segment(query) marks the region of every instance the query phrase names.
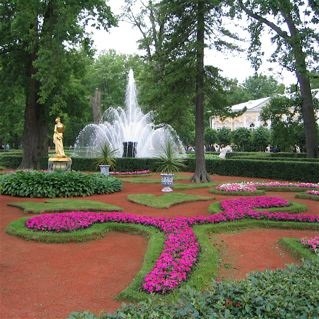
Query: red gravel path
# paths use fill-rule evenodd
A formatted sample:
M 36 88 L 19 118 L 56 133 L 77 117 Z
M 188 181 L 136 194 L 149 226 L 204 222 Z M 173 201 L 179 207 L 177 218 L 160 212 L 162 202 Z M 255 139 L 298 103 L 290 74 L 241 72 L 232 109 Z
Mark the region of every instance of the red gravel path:
M 138 236 L 120 233 L 109 233 L 103 239 L 84 243 L 54 244 L 47 244 L 27 241 L 5 234 L 5 227 L 12 221 L 26 215 L 18 209 L 7 205 L 9 202 L 31 200 L 6 196 L 0 196 L 0 314 L 2 319 L 41 319 L 45 318 L 56 319 L 66 318 L 69 313 L 73 311 L 88 310 L 96 313 L 114 310 L 121 304 L 113 298 L 127 286 L 141 267 L 148 240 Z M 304 237 L 314 235 L 312 231 L 258 230 L 247 230 L 232 234 L 222 234 L 213 240 L 224 246 L 220 277 L 227 278 L 243 278 L 248 271 L 282 267 L 287 263 L 298 262 L 276 245 L 277 240 L 282 237 Z M 207 215 L 207 208 L 212 201 L 193 202 L 174 206 L 167 210 L 145 207 L 127 201 L 127 194 L 136 193 L 150 193 L 160 195 L 161 186 L 157 184 L 139 184 L 125 183 L 123 191 L 112 195 L 101 195 L 88 197 L 85 199 L 94 199 L 122 206 L 126 212 L 145 215 L 170 217 L 179 216 Z M 308 213 L 319 214 L 318 203 L 309 200 L 295 199 L 293 193 L 266 193 L 309 205 Z M 257 180 L 248 178 L 213 176 L 213 181 L 220 183 L 228 181 Z M 193 194 L 209 195 L 208 188 L 184 191 Z M 211 195 L 217 200 L 226 199 L 221 195 Z

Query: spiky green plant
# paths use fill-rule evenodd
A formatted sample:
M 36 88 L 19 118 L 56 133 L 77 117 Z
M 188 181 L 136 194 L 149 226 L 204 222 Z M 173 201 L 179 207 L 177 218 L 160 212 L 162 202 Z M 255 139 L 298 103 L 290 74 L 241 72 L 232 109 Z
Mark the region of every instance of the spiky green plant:
M 184 160 L 178 153 L 175 149 L 173 144 L 171 141 L 167 140 L 162 146 L 161 144 L 161 151 L 158 157 L 156 162 L 157 170 L 163 173 L 172 173 L 180 171 L 184 166 L 185 168 Z
M 110 145 L 106 143 L 101 147 L 100 152 L 100 156 L 97 161 L 97 165 L 110 165 L 110 168 L 113 169 L 116 165 L 116 160 L 115 155 L 117 150 L 116 149 L 112 149 Z

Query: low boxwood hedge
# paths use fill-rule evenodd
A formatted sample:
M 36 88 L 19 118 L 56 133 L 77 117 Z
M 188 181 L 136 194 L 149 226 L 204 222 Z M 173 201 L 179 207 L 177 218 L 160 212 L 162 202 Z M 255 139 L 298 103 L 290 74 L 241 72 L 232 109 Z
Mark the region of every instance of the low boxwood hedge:
M 291 158 L 277 160 L 255 159 L 249 159 L 240 157 L 236 158 L 231 157 L 224 160 L 212 158 L 206 159 L 206 168 L 209 173 L 229 176 L 261 177 L 260 178 L 276 179 L 309 182 L 319 182 L 319 161 L 315 159 L 308 159 L 304 161 L 294 160 Z M 156 159 L 152 158 L 117 158 L 116 171 L 126 172 L 146 169 L 157 172 Z M 72 159 L 72 169 L 78 171 L 98 171 L 95 158 L 72 158 Z M 0 165 L 10 168 L 17 168 L 21 160 L 20 156 L 6 156 L 5 159 L 0 157 Z M 193 172 L 195 169 L 195 158 L 185 158 L 185 166 L 184 171 Z M 47 159 L 43 159 L 40 166 L 47 169 Z
M 86 174 L 78 172 L 55 172 L 49 173 L 41 171 L 19 171 L 15 173 L 1 175 L 0 180 L 0 194 L 23 197 L 39 197 L 44 198 L 63 197 L 86 196 L 97 194 L 103 194 L 116 192 L 121 190 L 122 186 L 122 182 L 118 179 L 113 177 L 106 177 L 100 174 Z
M 243 159 L 237 159 L 216 160 L 212 159 L 206 161 L 207 165 L 206 165 L 208 173 L 230 176 L 235 176 L 258 177 L 263 178 L 287 180 L 309 182 L 319 182 L 319 162 L 308 162 L 276 161 L 253 160 Z

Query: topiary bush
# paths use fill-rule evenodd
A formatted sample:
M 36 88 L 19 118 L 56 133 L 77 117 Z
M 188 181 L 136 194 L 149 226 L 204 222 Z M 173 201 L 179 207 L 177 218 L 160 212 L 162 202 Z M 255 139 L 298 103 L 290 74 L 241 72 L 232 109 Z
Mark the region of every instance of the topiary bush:
M 106 194 L 120 191 L 122 187 L 122 182 L 114 177 L 106 177 L 99 174 L 86 174 L 78 172 L 56 172 L 28 171 L 19 171 L 15 173 L 2 175 L 0 179 L 0 194 L 23 197 L 37 197 L 46 198 L 63 197 L 86 196 L 97 194 Z

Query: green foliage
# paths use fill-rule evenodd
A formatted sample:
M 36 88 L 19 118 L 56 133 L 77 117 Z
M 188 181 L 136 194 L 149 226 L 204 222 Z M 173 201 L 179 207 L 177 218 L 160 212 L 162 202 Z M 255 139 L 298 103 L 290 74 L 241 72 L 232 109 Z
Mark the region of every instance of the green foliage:
M 210 190 L 211 193 L 219 195 L 234 196 L 250 196 L 263 195 L 265 192 L 261 190 L 257 190 L 254 192 L 247 192 L 243 191 L 239 192 L 235 192 L 218 190 L 215 188 L 214 188 Z
M 308 210 L 308 208 L 306 205 L 296 202 L 289 202 L 288 206 L 280 207 L 281 208 L 275 207 L 263 209 L 261 208 L 255 209 L 258 210 L 263 211 L 276 212 L 280 211 L 280 212 L 299 213 L 304 212 Z M 283 191 L 285 191 L 284 189 Z
M 251 98 L 248 92 L 243 86 L 242 84 L 239 84 L 237 79 L 231 79 L 226 83 L 225 90 L 225 91 L 227 98 L 228 105 L 233 106 L 231 105 L 239 104 L 245 102 L 246 102 L 251 99 Z
M 319 163 L 317 162 L 284 161 L 267 161 L 263 160 L 241 159 L 236 160 L 234 159 L 228 159 L 224 161 L 211 159 L 206 161 L 207 163 L 207 170 L 212 173 L 227 176 L 235 176 L 258 177 L 280 180 L 302 181 L 307 182 L 317 182 L 319 179 Z M 190 158 L 187 162 L 188 169 L 191 169 L 192 165 Z
M 110 145 L 106 143 L 101 148 L 100 152 L 100 156 L 97 161 L 97 164 L 100 165 L 110 165 L 110 168 L 113 169 L 115 168 L 116 162 L 115 155 L 117 151 L 116 149 L 112 149 Z
M 283 84 L 279 84 L 272 76 L 270 76 L 259 74 L 253 74 L 255 75 L 249 77 L 244 81 L 243 86 L 247 91 L 249 95 L 250 99 L 255 100 L 253 99 L 258 99 L 275 95 L 276 94 L 283 94 L 285 89 L 285 87 Z
M 157 170 L 163 173 L 172 173 L 177 172 L 182 169 L 181 168 L 185 167 L 184 162 L 184 160 L 174 147 L 174 145 L 170 140 L 166 140 L 162 146 L 161 144 L 161 148 L 160 153 L 156 159 Z
M 224 127 L 222 128 L 217 130 L 217 134 L 218 144 L 222 144 L 226 145 L 231 144 L 231 134 L 232 134 L 230 129 Z
M 307 199 L 313 200 L 315 201 L 319 201 L 319 196 L 317 195 L 313 195 L 305 193 L 299 193 L 295 195 L 296 198 Z
M 296 202 L 290 202 L 288 206 L 277 208 L 279 207 L 275 207 L 263 209 L 257 209 L 255 210 L 263 211 L 276 212 L 280 211 L 281 212 L 298 213 L 303 212 L 308 210 L 307 206 Z M 222 211 L 220 204 L 220 202 L 213 202 L 208 208 L 208 212 L 212 214 L 218 213 Z M 246 196 L 246 194 L 242 194 L 245 196 Z M 235 194 L 231 194 L 229 195 L 233 195 Z
M 99 318 L 103 319 L 135 318 L 133 319 L 152 318 L 186 319 L 193 318 L 227 318 L 231 319 L 240 318 L 262 318 L 266 319 L 289 318 L 303 318 L 306 313 L 308 318 L 315 318 L 319 315 L 317 299 L 317 290 L 318 284 L 317 273 L 318 261 L 312 260 L 304 263 L 300 266 L 289 265 L 285 270 L 268 271 L 250 274 L 247 279 L 239 282 L 212 282 L 210 289 L 203 292 L 190 288 L 185 288 L 180 297 L 174 303 L 146 301 L 137 305 L 129 305 L 123 306 L 113 314 L 106 314 Z
M 215 130 L 210 128 L 206 128 L 205 130 L 204 137 L 206 146 L 207 144 L 209 145 L 213 144 L 217 142 L 217 131 Z
M 182 203 L 194 201 L 211 200 L 211 197 L 195 195 L 180 193 L 173 192 L 157 196 L 149 194 L 129 194 L 128 199 L 132 202 L 156 208 L 168 208 L 174 205 Z
M 216 275 L 218 263 L 218 252 L 212 245 L 208 234 L 244 229 L 248 227 L 266 227 L 308 229 L 318 226 L 313 225 L 287 222 L 283 223 L 264 221 L 241 221 L 237 222 L 214 225 L 206 225 L 196 226 L 195 230 L 202 249 L 198 264 L 193 271 L 187 284 L 183 285 L 178 294 L 169 296 L 146 298 L 138 304 L 124 305 L 113 314 L 102 314 L 99 319 L 108 319 L 133 318 L 139 319 L 152 318 L 166 318 L 175 319 L 186 318 L 263 318 L 267 319 L 288 318 L 301 318 L 305 311 L 314 318 L 318 315 L 317 302 L 317 287 L 319 283 L 317 277 L 318 261 L 305 253 L 306 247 L 299 247 L 304 257 L 310 260 L 305 262 L 300 266 L 289 266 L 283 270 L 259 272 L 250 274 L 246 280 L 233 282 L 210 282 Z M 73 313 L 71 318 L 82 318 L 83 313 Z M 286 295 L 290 296 L 289 301 Z
M 301 146 L 301 147 L 305 145 L 305 140 L 303 130 L 303 126 L 300 124 L 302 120 L 301 117 L 301 110 L 302 100 L 299 95 L 294 94 L 290 98 L 282 96 L 273 98 L 269 104 L 262 109 L 261 114 L 261 118 L 264 122 L 271 121 L 271 126 L 272 130 L 271 133 L 272 145 L 278 145 L 284 150 L 290 150 L 292 146 L 296 144 Z
M 289 251 L 295 258 L 302 259 L 317 259 L 318 256 L 317 256 L 315 252 L 306 247 L 301 243 L 299 237 L 298 239 L 292 238 L 281 238 L 279 241 L 280 246 Z
M 234 143 L 237 146 L 239 151 L 247 151 L 251 149 L 251 130 L 247 128 L 239 128 L 231 132 L 233 144 Z
M 248 53 L 249 58 L 256 70 L 260 67 L 262 60 L 263 53 L 261 36 L 266 28 L 270 33 L 272 42 L 276 44 L 276 48 L 271 56 L 271 60 L 279 62 L 287 70 L 295 72 L 300 90 L 302 106 L 302 114 L 306 144 L 307 157 L 318 157 L 318 132 L 314 109 L 314 104 L 311 92 L 311 71 L 317 69 L 317 62 L 319 58 L 319 54 L 317 48 L 319 37 L 317 30 L 318 18 L 318 6 L 317 1 L 310 1 L 306 7 L 304 0 L 290 0 L 282 1 L 240 0 L 232 1 L 228 0 L 227 2 L 231 8 L 230 15 L 233 16 L 237 14 L 240 19 L 243 12 L 249 17 L 250 21 L 248 29 L 250 33 L 251 43 Z
M 267 97 L 272 96 L 276 94 L 283 94 L 285 88 L 283 84 L 279 84 L 272 76 L 268 76 L 263 74 L 257 74 L 257 73 L 252 76 L 247 77 L 244 82 L 239 84 L 237 79 L 228 80 L 228 82 L 226 86 L 227 94 L 228 105 L 233 105 L 245 102 L 249 100 L 253 100 Z
M 142 59 L 136 56 L 121 54 L 116 53 L 114 50 L 110 50 L 101 54 L 93 61 L 92 61 L 88 67 L 87 73 L 85 80 L 86 86 L 92 96 L 97 88 L 101 94 L 101 110 L 102 112 L 111 107 L 123 106 L 125 103 L 125 88 L 126 90 L 127 73 L 131 67 L 134 71 L 135 78 L 139 78 L 141 73 L 145 67 Z
M 0 145 L 4 145 L 9 144 L 11 148 L 13 147 L 17 148 L 20 147 L 23 130 L 23 122 L 24 100 L 24 96 L 22 87 L 17 83 L 13 83 L 7 84 L 4 78 L 5 76 L 3 71 L 1 67 L 1 61 L 0 63 L 0 81 L 1 85 L 0 96 L 0 106 L 1 110 L 0 115 L 0 124 L 1 122 L 0 131 Z
M 54 211 L 54 212 L 61 211 L 76 211 L 74 210 L 81 211 L 122 211 L 123 209 L 117 206 L 106 203 L 93 200 L 65 199 L 54 199 L 50 200 L 46 200 L 45 202 L 34 202 L 30 201 L 26 202 L 27 201 L 19 202 L 12 202 L 7 205 L 17 207 L 28 213 L 40 213 Z
M 10 120 L 16 125 L 14 129 L 6 124 L 4 129 L 8 129 L 5 140 L 11 139 L 13 143 L 20 145 L 23 127 L 23 145 L 24 149 L 22 167 L 27 168 L 39 167 L 39 158 L 45 156 L 48 145 L 49 118 L 58 115 L 62 116 L 64 121 L 69 129 L 65 137 L 65 143 L 73 143 L 76 132 L 84 121 L 88 119 L 88 92 L 83 83 L 88 58 L 93 55 L 89 33 L 85 29 L 88 24 L 94 27 L 107 29 L 116 24 L 116 20 L 111 11 L 110 7 L 102 0 L 94 0 L 71 2 L 52 1 L 44 2 L 39 0 L 31 1 L 3 1 L 0 7 L 0 80 L 1 84 L 7 93 L 0 95 L 1 114 L 0 121 L 6 123 Z
M 209 182 L 205 183 L 197 183 L 199 184 L 191 183 L 174 183 L 174 189 L 184 190 L 188 189 L 192 189 L 205 188 L 210 187 L 215 185 L 216 184 L 212 182 Z
M 55 172 L 49 173 L 38 171 L 19 171 L 15 173 L 3 175 L 0 180 L 0 188 L 1 194 L 24 197 L 41 197 L 45 198 L 60 197 L 87 196 L 95 194 L 105 194 L 120 191 L 122 186 L 121 181 L 112 177 L 105 177 L 100 174 L 85 174 L 78 172 Z
M 253 130 L 252 133 L 251 140 L 252 150 L 257 151 L 263 151 L 267 148 L 266 147 L 270 142 L 270 130 L 266 128 L 261 126 Z M 279 144 L 276 140 L 275 143 L 275 145 Z

